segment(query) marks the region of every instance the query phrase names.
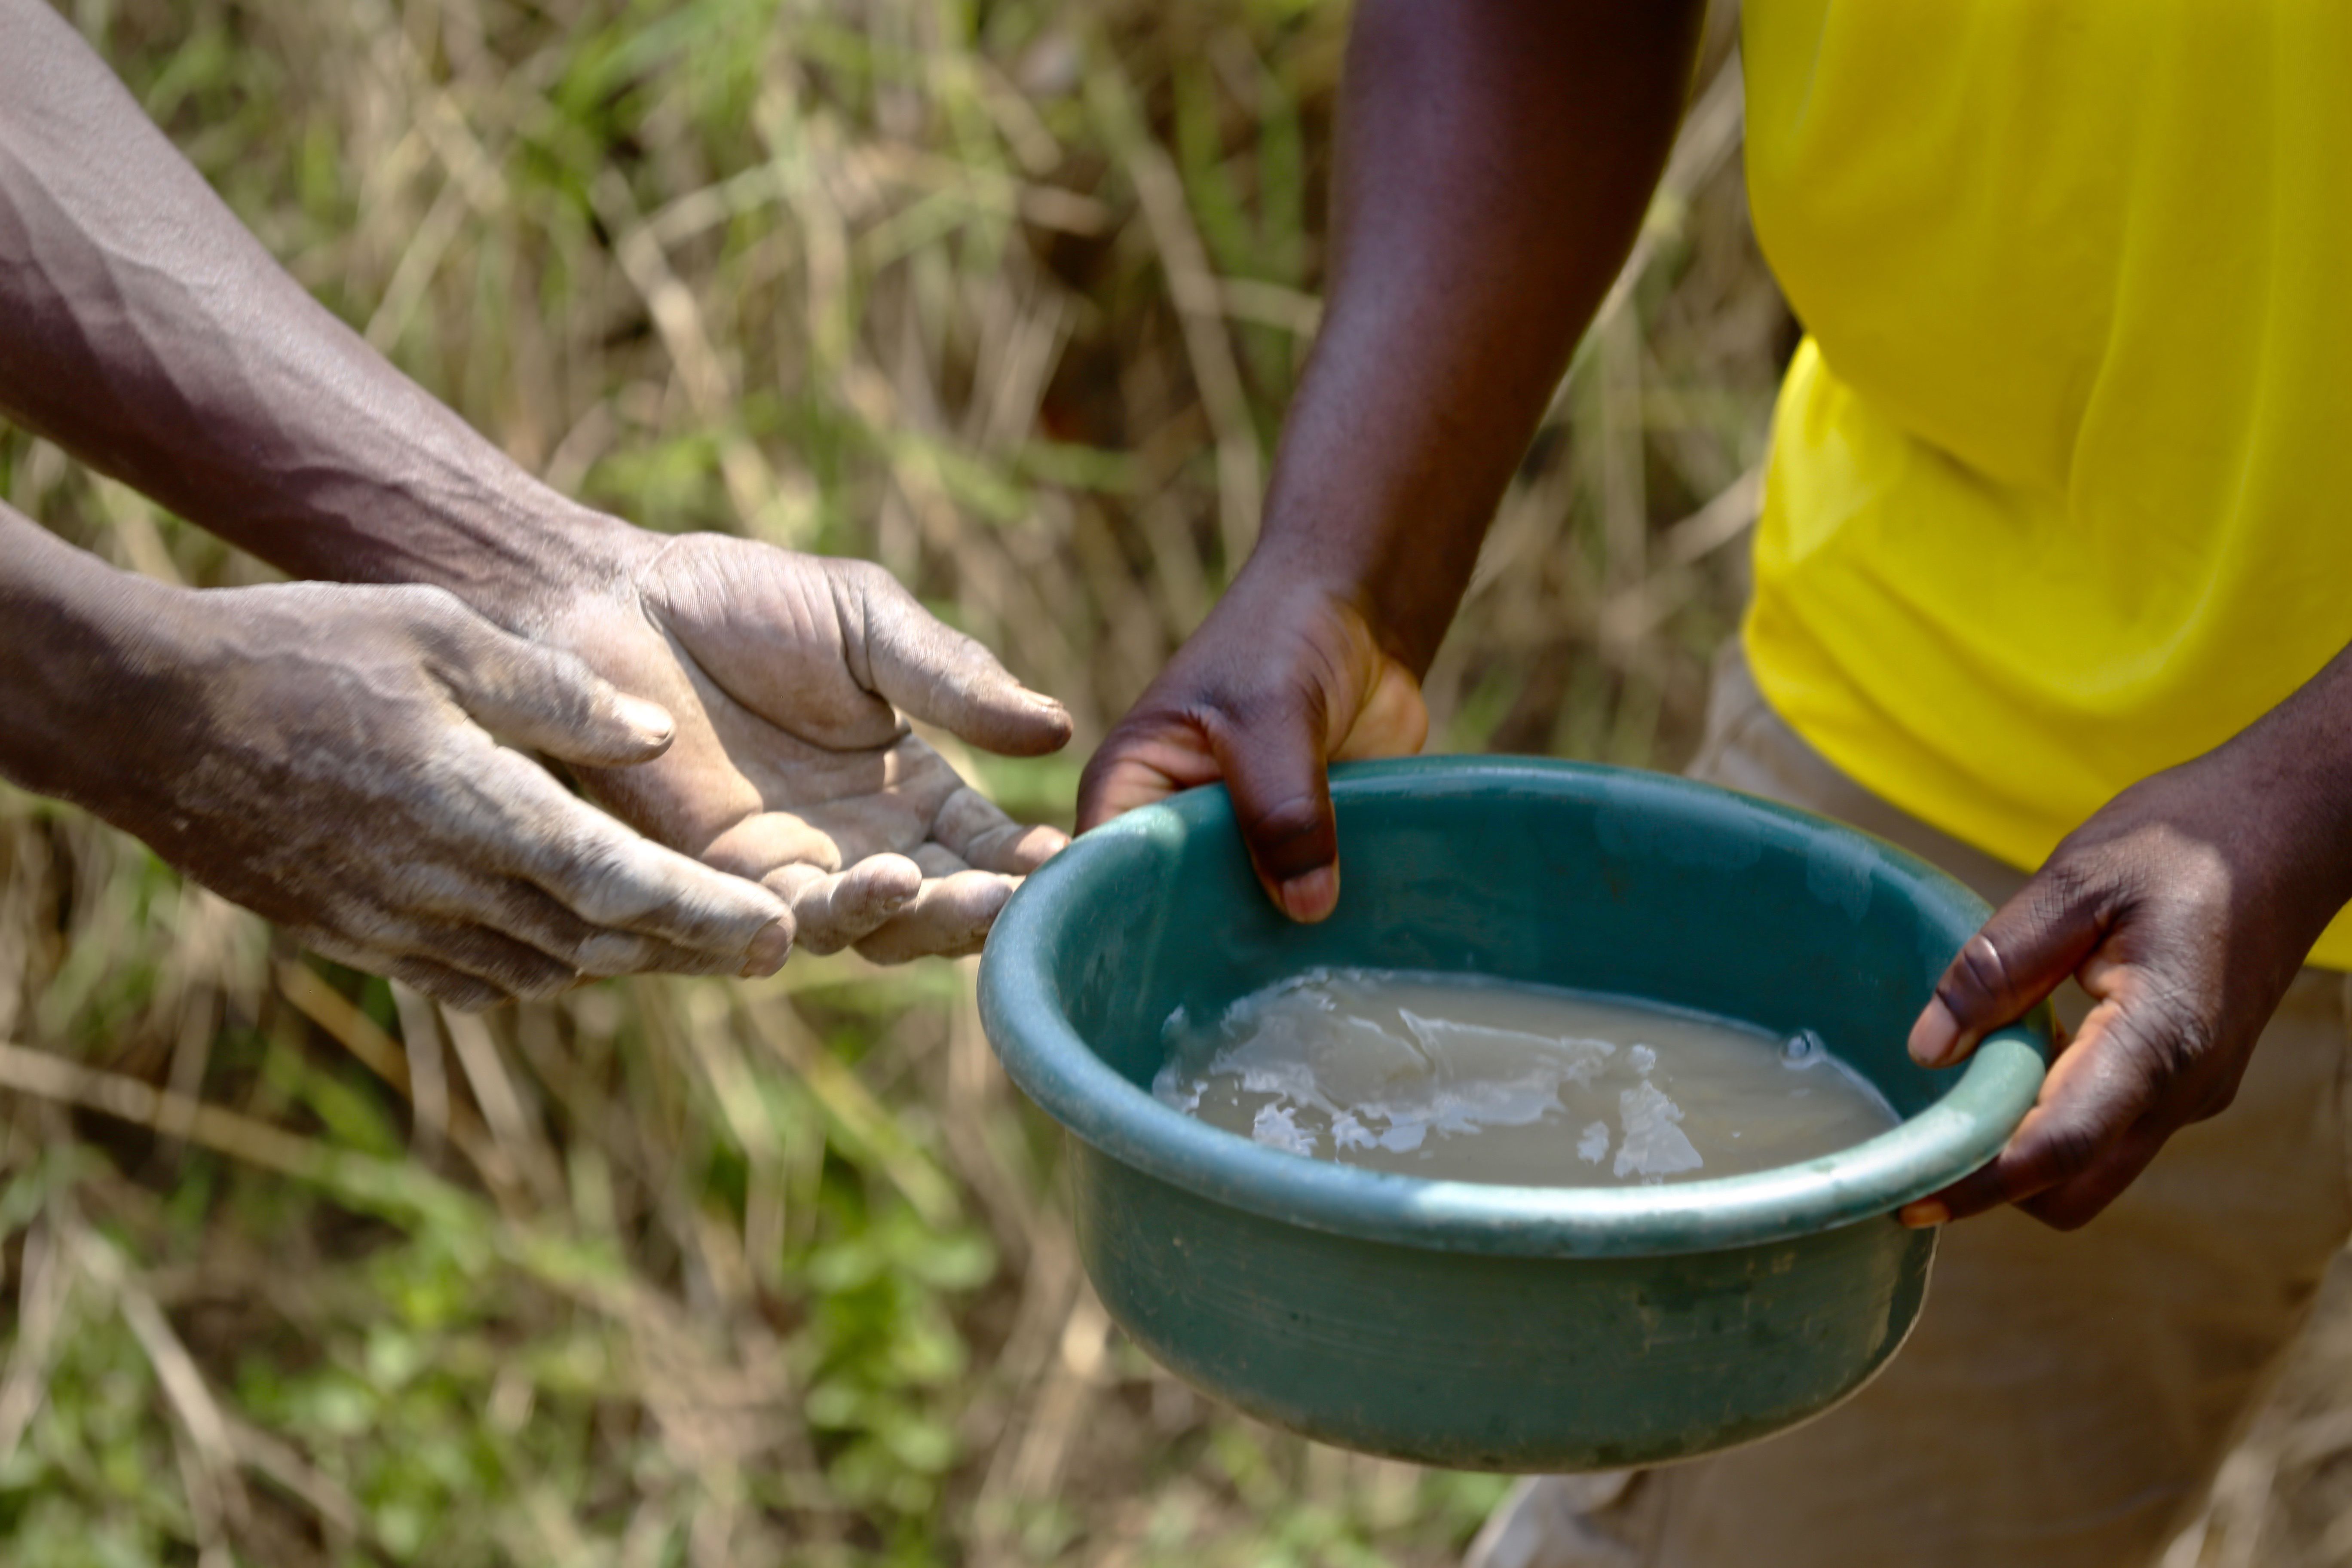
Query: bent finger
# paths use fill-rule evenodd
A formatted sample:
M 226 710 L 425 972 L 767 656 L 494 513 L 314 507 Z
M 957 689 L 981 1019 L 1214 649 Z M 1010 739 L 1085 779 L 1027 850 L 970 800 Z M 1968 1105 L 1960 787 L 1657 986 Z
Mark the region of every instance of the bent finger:
M 574 983 L 578 976 L 562 962 L 462 917 L 438 920 L 378 909 L 365 914 L 363 937 L 310 927 L 292 932 L 302 945 L 330 959 L 373 974 L 400 981 L 464 1011 L 478 1011 L 525 996 L 551 994 Z
M 478 617 L 446 628 L 449 650 L 438 673 L 458 705 L 490 734 L 512 745 L 583 766 L 625 766 L 648 761 L 666 751 L 675 735 L 674 718 L 659 705 L 627 694 L 595 674 L 579 658 L 512 635 Z
M 1049 826 L 1021 824 L 968 785 L 950 795 L 933 821 L 932 835 L 938 843 L 971 868 L 1021 876 L 1032 871 L 1069 843 L 1068 836 Z
M 846 564 L 835 582 L 852 600 L 848 608 L 861 634 L 872 690 L 900 710 L 991 752 L 1013 755 L 1039 755 L 1057 750 L 1070 740 L 1072 722 L 1060 702 L 1024 687 L 982 644 L 937 620 L 891 575 L 879 568 Z
M 771 875 L 768 884 L 789 900 L 802 947 L 814 954 L 826 954 L 855 943 L 888 921 L 918 896 L 924 875 L 916 863 L 905 857 L 887 854 L 869 857 L 834 875 L 808 866 L 786 867 Z
M 1129 811 L 1156 803 L 1180 792 L 1216 781 L 1221 768 L 1203 737 L 1188 722 L 1155 715 L 1145 718 L 1131 717 L 1114 729 L 1082 771 L 1076 805 L 1076 826 L 1081 834 Z
M 2105 911 L 2097 900 L 2083 895 L 2071 880 L 2044 868 L 1966 942 L 1937 983 L 1934 994 L 1914 1025 L 1908 1041 L 1909 1055 L 1923 1067 L 1941 1068 L 1962 1060 L 1989 1032 L 2018 1020 L 2048 997 L 2092 952 L 2105 934 Z
M 2053 1064 L 2038 1100 L 2002 1150 L 1984 1166 L 1927 1199 L 1907 1205 L 1901 1215 L 1906 1224 L 1935 1224 L 1966 1217 L 2005 1204 L 2021 1204 L 2084 1175 L 2110 1158 L 2158 1104 L 2160 1088 L 2127 1038 L 2112 1037 L 2122 1024 L 2115 1008 L 2105 1004 L 2087 1019 L 2080 1041 Z
M 908 856 L 919 868 L 926 880 L 940 879 L 974 868 L 959 856 L 937 842 L 929 842 L 918 847 Z
M 573 965 L 506 932 L 483 924 L 412 922 L 396 938 L 407 957 L 420 959 L 446 970 L 469 976 L 493 988 L 508 999 L 538 999 L 558 994 L 580 983 L 582 974 Z
M 926 956 L 957 957 L 979 951 L 996 916 L 1017 886 L 1017 878 L 971 869 L 924 881 L 915 898 L 899 912 L 855 946 L 859 953 L 876 963 L 893 964 Z
M 487 927 L 394 917 L 383 924 L 380 947 L 364 967 L 432 995 L 435 999 L 467 1011 L 478 1011 L 517 999 L 551 996 L 579 983 L 581 975 L 569 965 L 525 943 Z
M 1318 701 L 1301 700 L 1258 721 L 1212 731 L 1211 737 L 1253 865 L 1266 892 L 1291 920 L 1311 923 L 1327 918 L 1336 907 L 1339 886 L 1338 833 L 1321 742 L 1325 719 Z
M 533 883 L 511 877 L 490 879 L 481 888 L 478 900 L 486 912 L 482 923 L 530 945 L 585 977 L 603 978 L 632 973 L 659 973 L 700 975 L 738 973 L 743 965 L 740 956 L 680 946 L 657 936 L 590 924 Z
M 646 839 L 562 788 L 549 774 L 516 752 L 500 750 L 489 766 L 496 806 L 504 813 L 512 869 L 543 889 L 588 924 L 656 937 L 684 949 L 734 958 L 745 973 L 770 973 L 783 963 L 793 942 L 792 913 L 775 894 L 755 882 L 718 870 Z

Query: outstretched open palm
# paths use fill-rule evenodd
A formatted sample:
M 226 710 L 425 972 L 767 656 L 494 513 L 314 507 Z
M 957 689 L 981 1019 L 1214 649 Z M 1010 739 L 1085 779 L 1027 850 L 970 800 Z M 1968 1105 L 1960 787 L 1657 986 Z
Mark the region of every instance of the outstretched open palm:
M 605 593 L 578 595 L 556 610 L 541 634 L 626 691 L 663 705 L 676 720 L 676 742 L 656 761 L 625 768 L 577 770 L 585 792 L 649 837 L 718 868 L 766 884 L 792 906 L 800 946 L 821 953 L 849 945 L 881 962 L 974 951 L 1019 879 L 1067 843 L 1058 829 L 1018 825 L 968 785 L 935 750 L 910 733 L 903 713 L 993 752 L 1032 756 L 1066 743 L 1071 722 L 1057 702 L 1024 689 L 984 647 L 931 617 L 887 572 L 867 563 L 811 556 L 720 534 L 693 534 L 656 542 Z

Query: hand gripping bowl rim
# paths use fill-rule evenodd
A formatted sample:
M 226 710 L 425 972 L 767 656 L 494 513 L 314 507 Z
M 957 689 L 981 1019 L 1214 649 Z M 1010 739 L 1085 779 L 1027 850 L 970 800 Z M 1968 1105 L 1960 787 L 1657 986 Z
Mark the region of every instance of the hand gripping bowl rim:
M 2031 1028 L 2018 1025 L 1989 1035 L 1937 1101 L 1878 1137 L 1823 1157 L 1756 1173 L 1637 1187 L 1518 1186 L 1433 1180 L 1318 1160 L 1257 1145 L 1163 1104 L 1108 1066 L 1070 1027 L 1049 972 L 1049 924 L 1122 839 L 1185 834 L 1231 823 L 1223 787 L 1210 785 L 1130 813 L 1080 837 L 1027 879 L 1001 913 L 985 948 L 978 997 L 984 1030 L 1012 1080 L 1067 1131 L 1106 1156 L 1194 1194 L 1271 1219 L 1345 1236 L 1425 1248 L 1498 1256 L 1617 1258 L 1668 1255 L 1771 1243 L 1885 1214 L 1948 1185 L 1990 1161 L 2034 1102 L 2046 1068 L 2046 1051 Z M 1470 785 L 1558 795 L 1563 785 L 1626 776 L 1626 770 L 1538 759 L 1443 757 L 1339 765 L 1331 771 L 1335 802 Z M 1848 837 L 1869 844 L 1885 868 L 1979 924 L 1990 909 L 1958 880 L 1906 852 L 1845 826 L 1745 795 L 1744 804 L 1809 833 Z M 1719 794 L 1714 787 L 1661 774 L 1640 774 L 1644 788 Z M 2046 1005 L 2026 1021 L 2048 1034 Z

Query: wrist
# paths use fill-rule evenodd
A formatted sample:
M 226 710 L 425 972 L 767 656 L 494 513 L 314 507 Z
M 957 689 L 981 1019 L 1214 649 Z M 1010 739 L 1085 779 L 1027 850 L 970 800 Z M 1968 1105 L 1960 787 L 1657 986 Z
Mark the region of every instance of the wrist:
M 448 589 L 480 615 L 511 632 L 529 637 L 541 636 L 569 609 L 588 599 L 603 600 L 625 594 L 638 570 L 667 542 L 667 538 L 570 500 L 530 481 L 533 493 L 512 499 L 493 511 L 448 523 L 436 532 L 449 542 L 445 548 L 405 555 L 398 580 L 429 583 Z
M 109 566 L 0 507 L 6 565 L 0 581 L 0 770 L 13 782 L 34 792 L 72 801 L 114 819 L 115 796 L 152 781 L 153 770 L 127 753 L 160 720 L 169 722 L 185 678 L 196 593 Z
M 1423 457 L 1434 437 L 1428 428 L 1390 422 L 1386 443 L 1371 439 L 1305 388 L 1296 407 L 1268 491 L 1265 526 L 1258 547 L 1237 580 L 1265 578 L 1350 606 L 1385 653 L 1417 677 L 1428 668 L 1467 586 L 1494 498 L 1463 493 L 1441 462 Z
M 2228 770 L 2223 795 L 2230 803 L 2223 835 L 2239 842 L 2263 870 L 2264 896 L 2298 913 L 2315 933 L 2352 900 L 2352 654 L 2341 655 L 2294 695 L 2205 760 L 2221 762 Z
M 1221 612 L 1255 621 L 1294 614 L 1294 606 L 1308 605 L 1334 607 L 1357 622 L 1381 653 L 1401 664 L 1418 679 L 1427 667 L 1460 595 L 1437 582 L 1405 583 L 1393 563 L 1381 561 L 1362 541 L 1315 537 L 1308 530 L 1297 529 L 1286 535 L 1270 531 L 1238 574 L 1219 606 Z

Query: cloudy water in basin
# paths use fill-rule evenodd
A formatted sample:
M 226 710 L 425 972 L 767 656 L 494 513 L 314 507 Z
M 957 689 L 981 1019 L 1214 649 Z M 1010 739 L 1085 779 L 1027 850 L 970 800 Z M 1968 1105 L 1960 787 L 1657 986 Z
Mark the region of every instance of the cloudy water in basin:
M 1720 1177 L 1795 1163 L 1859 1143 L 1894 1126 L 1896 1117 L 1873 1087 L 1806 1033 L 1789 1040 L 1724 1020 L 1556 989 L 1475 978 L 1392 971 L 1322 968 L 1283 981 L 1242 998 L 1214 1020 L 1169 1019 L 1170 1054 L 1152 1088 L 1161 1101 L 1272 1148 L 1430 1178 L 1517 1184 L 1617 1185 Z

